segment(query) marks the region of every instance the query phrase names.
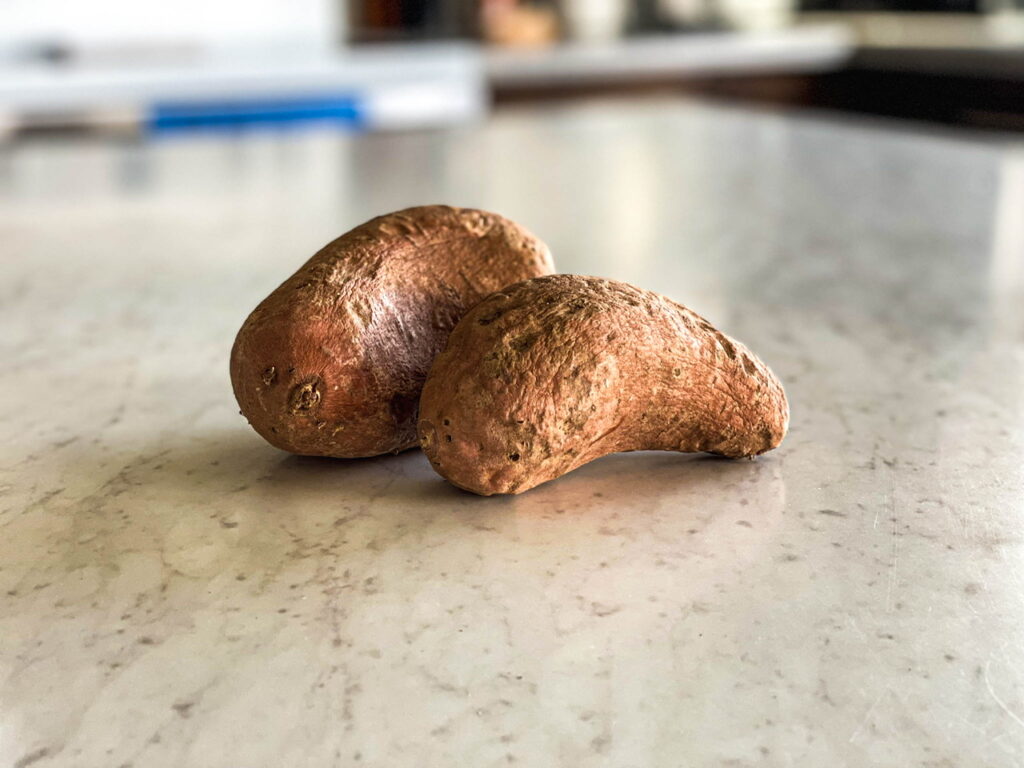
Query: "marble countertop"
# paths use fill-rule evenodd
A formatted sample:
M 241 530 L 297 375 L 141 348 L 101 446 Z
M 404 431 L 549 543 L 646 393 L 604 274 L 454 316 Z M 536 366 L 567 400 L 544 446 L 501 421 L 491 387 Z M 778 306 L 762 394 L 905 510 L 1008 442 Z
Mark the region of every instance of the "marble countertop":
M 506 110 L 484 126 L 449 132 L 354 137 L 322 133 L 169 141 L 145 145 L 44 142 L 4 148 L 0 168 L 0 767 L 479 766 L 674 768 L 681 766 L 1020 766 L 1024 760 L 1024 153 L 1019 147 L 878 124 L 752 112 L 681 101 L 638 101 Z M 562 269 L 624 279 L 682 301 L 755 349 L 784 379 L 793 409 L 791 432 L 782 449 L 750 463 L 650 452 L 609 457 L 519 497 L 482 499 L 448 488 L 419 453 L 350 462 L 294 458 L 266 446 L 239 417 L 227 376 L 228 347 L 245 313 L 320 244 L 373 214 L 420 202 L 485 206 L 520 220 L 550 242 Z

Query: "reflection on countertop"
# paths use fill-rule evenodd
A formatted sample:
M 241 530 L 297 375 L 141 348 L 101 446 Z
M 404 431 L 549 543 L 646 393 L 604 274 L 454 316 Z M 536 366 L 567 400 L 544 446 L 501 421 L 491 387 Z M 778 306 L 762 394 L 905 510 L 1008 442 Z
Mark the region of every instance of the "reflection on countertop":
M 1022 312 L 1024 153 L 1012 145 L 674 101 L 631 101 L 507 110 L 486 126 L 446 132 L 356 137 L 324 133 L 202 138 L 144 144 L 26 144 L 0 154 L 0 323 L 5 364 L 0 375 L 0 678 L 0 764 L 22 766 L 526 765 L 530 766 L 1017 765 L 1024 759 L 1024 316 Z M 324 241 L 378 212 L 439 201 L 490 208 L 521 221 L 549 242 L 562 271 L 606 275 L 668 293 L 756 349 L 786 383 L 793 410 L 791 434 L 781 449 L 753 462 L 648 453 L 611 456 L 519 497 L 482 499 L 445 486 L 418 452 L 353 462 L 293 458 L 264 445 L 236 413 L 225 366 L 233 334 L 250 308 Z

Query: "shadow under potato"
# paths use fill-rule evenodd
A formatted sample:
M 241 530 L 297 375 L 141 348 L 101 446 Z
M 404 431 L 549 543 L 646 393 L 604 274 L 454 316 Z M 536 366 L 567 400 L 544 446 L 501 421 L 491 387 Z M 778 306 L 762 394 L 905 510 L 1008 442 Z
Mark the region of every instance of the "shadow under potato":
M 77 486 L 107 477 L 93 497 L 118 496 L 129 506 L 162 504 L 220 506 L 219 502 L 229 496 L 281 514 L 294 514 L 307 505 L 322 507 L 355 503 L 380 508 L 376 502 L 387 500 L 400 504 L 475 510 L 515 507 L 520 510 L 535 505 L 597 503 L 635 505 L 639 499 L 665 495 L 689 497 L 694 493 L 720 492 L 735 483 L 763 476 L 765 469 L 777 464 L 773 455 L 752 461 L 723 459 L 714 455 L 643 451 L 608 455 L 518 496 L 481 497 L 454 487 L 435 473 L 419 449 L 364 459 L 335 459 L 289 455 L 270 446 L 241 427 L 212 433 L 174 436 L 154 443 L 148 448 L 126 447 L 120 456 L 116 448 L 102 455 L 80 449 L 62 453 L 62 474 Z
M 139 545 L 163 547 L 179 528 L 232 532 L 232 546 L 279 549 L 287 541 L 277 539 L 282 528 L 301 538 L 317 538 L 327 529 L 342 530 L 355 520 L 387 541 L 396 529 L 456 535 L 466 526 L 487 525 L 503 531 L 516 520 L 562 515 L 591 518 L 588 524 L 620 516 L 636 518 L 668 512 L 680 523 L 715 516 L 776 517 L 786 504 L 780 461 L 774 456 L 738 461 L 702 454 L 643 452 L 612 454 L 520 495 L 483 497 L 456 488 L 437 475 L 419 450 L 372 458 L 344 460 L 293 456 L 272 448 L 244 428 L 192 435 L 176 435 L 153 444 L 150 450 L 127 445 L 120 453 L 115 447 L 101 455 L 81 450 L 60 452 L 69 488 L 96 488 L 78 499 L 59 496 L 42 504 L 68 520 L 67 541 L 84 561 L 96 560 Z M 72 541 L 94 541 L 106 551 L 91 556 Z
M 542 513 L 552 507 L 582 509 L 597 506 L 634 510 L 645 503 L 672 500 L 706 507 L 709 498 L 726 499 L 743 484 L 756 484 L 771 476 L 770 485 L 776 486 L 779 480 L 774 458 L 766 456 L 753 461 L 727 459 L 714 455 L 643 451 L 612 454 L 593 461 L 564 476 L 518 495 L 480 496 L 453 486 L 434 472 L 422 452 L 415 450 L 369 459 L 345 460 L 292 456 L 281 457 L 249 487 L 282 506 L 311 494 L 325 500 L 367 502 L 378 511 L 382 502 L 414 518 L 430 514 L 458 513 L 527 512 L 534 510 Z
M 785 485 L 777 458 L 732 462 L 707 455 L 646 452 L 615 454 L 597 460 L 561 478 L 517 496 L 482 497 L 454 488 L 435 473 L 419 450 L 369 459 L 339 460 L 299 457 L 281 453 L 241 428 L 192 436 L 174 435 L 141 450 L 136 444 L 99 452 L 77 448 L 60 452 L 70 493 L 43 500 L 4 529 L 13 551 L 22 553 L 22 564 L 9 563 L 11 573 L 26 569 L 17 586 L 50 582 L 87 568 L 105 583 L 148 562 L 176 585 L 182 600 L 203 602 L 208 586 L 217 582 L 225 600 L 257 579 L 263 583 L 282 578 L 297 584 L 317 573 L 406 568 L 405 562 L 430 561 L 438 573 L 446 572 L 445 557 L 467 558 L 488 570 L 526 554 L 562 568 L 569 557 L 580 568 L 603 555 L 610 535 L 640 538 L 645 553 L 699 551 L 728 559 L 747 546 L 749 528 L 760 528 L 756 540 L 766 542 L 785 509 Z M 100 604 L 117 602 L 102 586 Z

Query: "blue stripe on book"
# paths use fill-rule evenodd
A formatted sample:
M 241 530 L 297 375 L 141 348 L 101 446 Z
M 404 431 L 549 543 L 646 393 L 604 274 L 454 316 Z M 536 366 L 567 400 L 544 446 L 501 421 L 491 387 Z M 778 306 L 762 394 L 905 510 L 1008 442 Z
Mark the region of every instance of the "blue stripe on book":
M 328 95 L 330 96 L 280 98 L 270 99 L 165 102 L 152 105 L 147 121 L 147 128 L 154 133 L 163 133 L 196 130 L 229 130 L 253 126 L 294 123 L 327 122 L 358 129 L 365 127 L 365 109 L 360 99 L 353 95 Z

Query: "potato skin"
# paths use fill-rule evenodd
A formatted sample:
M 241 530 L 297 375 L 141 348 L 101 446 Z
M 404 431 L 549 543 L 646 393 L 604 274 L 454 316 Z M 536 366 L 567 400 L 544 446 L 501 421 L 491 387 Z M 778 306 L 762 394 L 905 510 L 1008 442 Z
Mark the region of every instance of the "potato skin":
M 255 308 L 238 332 L 231 354 L 230 371 L 234 392 L 242 412 L 257 432 L 274 446 L 297 454 L 352 458 L 396 452 L 415 446 L 418 397 L 430 364 L 465 311 L 489 293 L 526 278 L 550 273 L 554 269 L 547 246 L 520 226 L 491 212 L 442 206 L 422 206 L 374 218 L 328 244 Z
M 519 493 L 556 478 L 596 458 L 613 452 L 638 450 L 705 451 L 735 458 L 756 456 L 779 445 L 788 430 L 789 409 L 783 388 L 773 373 L 744 346 L 721 333 L 700 316 L 663 296 L 612 280 L 570 274 L 528 279 L 491 295 L 467 313 L 450 335 L 446 349 L 435 359 L 422 392 L 418 430 L 422 447 L 437 472 L 457 486 L 481 495 Z

